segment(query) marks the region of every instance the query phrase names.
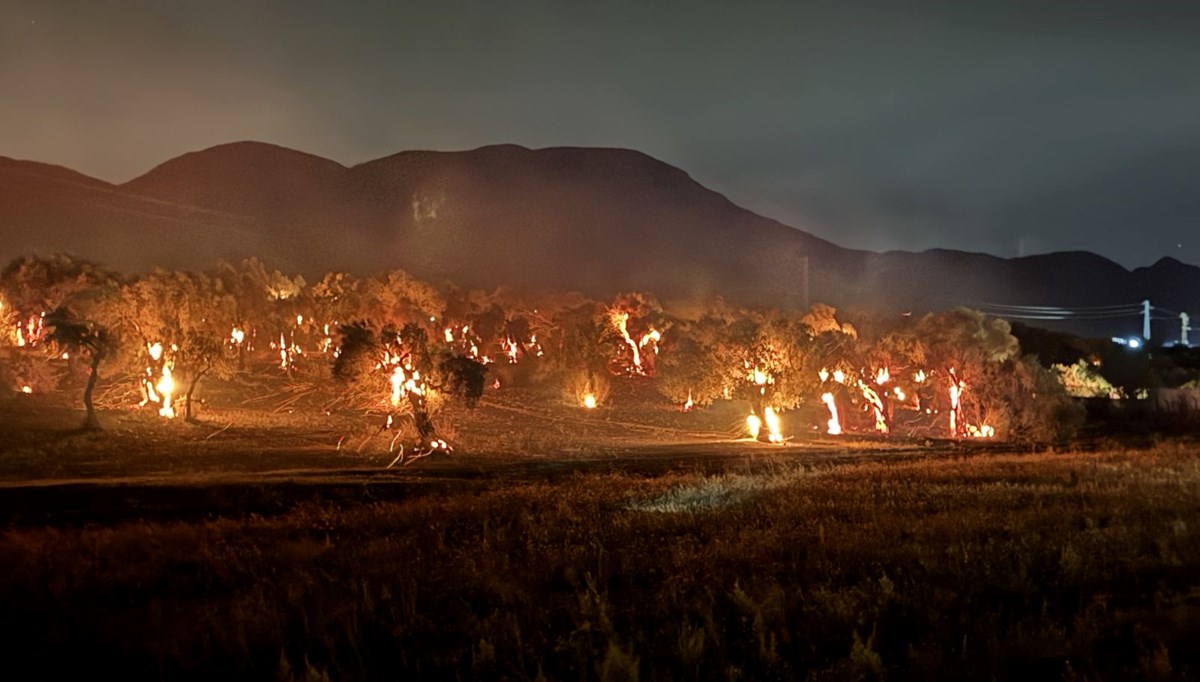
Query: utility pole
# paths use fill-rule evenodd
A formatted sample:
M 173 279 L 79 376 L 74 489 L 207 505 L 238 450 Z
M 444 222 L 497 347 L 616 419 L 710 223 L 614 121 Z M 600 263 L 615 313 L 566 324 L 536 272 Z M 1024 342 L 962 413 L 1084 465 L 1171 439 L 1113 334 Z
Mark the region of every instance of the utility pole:
M 1181 322 L 1181 343 L 1186 347 L 1190 347 L 1188 334 L 1191 329 L 1189 325 L 1190 320 L 1189 316 L 1185 311 L 1179 315 Z
M 1142 300 L 1143 314 L 1143 333 L 1142 333 L 1144 340 L 1148 342 L 1151 338 L 1150 323 L 1151 305 L 1149 299 Z

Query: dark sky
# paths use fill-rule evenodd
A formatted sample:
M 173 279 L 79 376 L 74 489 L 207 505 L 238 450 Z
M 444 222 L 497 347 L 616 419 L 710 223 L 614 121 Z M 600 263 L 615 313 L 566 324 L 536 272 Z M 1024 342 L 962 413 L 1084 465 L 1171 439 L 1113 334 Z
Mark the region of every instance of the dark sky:
M 0 0 L 0 155 L 58 163 L 111 181 L 124 181 L 179 153 L 243 138 L 274 142 L 351 164 L 412 148 L 455 150 L 496 143 L 630 147 L 677 165 L 742 205 L 847 246 L 875 249 L 961 248 L 1009 255 L 1071 249 L 1091 249 L 1132 267 L 1166 256 L 1200 262 L 1200 4 L 1064 2 L 821 3 L 630 0 L 313 2 L 252 0 Z

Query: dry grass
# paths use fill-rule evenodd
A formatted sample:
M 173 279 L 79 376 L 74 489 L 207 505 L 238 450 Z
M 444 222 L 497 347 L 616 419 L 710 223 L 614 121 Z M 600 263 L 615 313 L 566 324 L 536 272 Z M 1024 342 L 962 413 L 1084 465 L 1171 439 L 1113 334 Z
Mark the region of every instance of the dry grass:
M 1166 443 L 1152 450 L 1030 455 L 1005 454 L 857 463 L 776 457 L 749 469 L 732 460 L 715 474 L 674 472 L 670 467 L 636 474 L 572 471 L 541 479 L 500 477 L 472 487 L 431 487 L 403 497 L 306 499 L 268 515 L 227 514 L 92 524 L 14 524 L 0 535 L 0 613 L 9 671 L 54 677 L 121 670 L 127 677 L 329 679 L 798 679 L 911 678 L 1162 679 L 1200 676 L 1200 462 L 1191 447 Z

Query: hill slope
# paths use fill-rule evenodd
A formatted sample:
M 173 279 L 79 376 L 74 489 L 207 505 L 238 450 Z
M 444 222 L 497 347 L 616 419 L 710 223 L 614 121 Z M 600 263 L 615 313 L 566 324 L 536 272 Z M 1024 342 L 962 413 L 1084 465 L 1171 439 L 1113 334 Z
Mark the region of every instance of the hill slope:
M 1193 312 L 1200 297 L 1200 269 L 1168 259 L 1131 272 L 1100 256 L 1078 251 L 1013 259 L 951 251 L 873 253 L 846 249 L 741 208 L 697 183 L 683 171 L 633 150 L 586 148 L 529 149 L 506 144 L 462 152 L 404 152 L 349 168 L 316 156 L 261 143 L 240 142 L 182 155 L 119 187 L 54 166 L 0 158 L 0 260 L 31 251 L 68 251 L 124 268 L 206 267 L 214 261 L 255 255 L 277 266 L 311 276 L 333 269 L 364 274 L 401 267 L 423 277 L 477 288 L 505 285 L 521 289 L 576 289 L 599 296 L 639 288 L 669 299 L 696 299 L 718 294 L 737 303 L 797 307 L 816 299 L 837 305 L 915 311 L 985 303 L 1077 306 L 1123 304 L 1150 298 L 1156 305 Z M 1132 330 L 1140 328 L 1133 319 L 1119 322 Z

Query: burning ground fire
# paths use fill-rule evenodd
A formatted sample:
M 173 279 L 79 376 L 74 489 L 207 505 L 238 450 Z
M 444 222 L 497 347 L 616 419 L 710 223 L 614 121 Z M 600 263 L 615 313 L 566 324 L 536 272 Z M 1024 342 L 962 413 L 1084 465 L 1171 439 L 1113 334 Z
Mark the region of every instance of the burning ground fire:
M 753 411 L 747 416 L 746 427 L 751 439 L 757 440 L 761 437 L 771 443 L 783 443 L 785 440 L 781 432 L 781 424 L 778 412 L 774 407 L 767 405 L 762 408 L 761 417 Z M 752 384 L 760 397 L 766 399 L 768 389 L 775 384 L 775 379 L 770 373 L 752 364 L 748 361 L 743 361 L 743 366 L 746 371 L 746 380 Z
M 139 405 L 155 404 L 159 406 L 158 415 L 168 419 L 173 419 L 176 415 L 173 404 L 173 398 L 176 388 L 172 373 L 173 361 L 167 356 L 162 342 L 146 343 L 148 357 L 150 361 L 145 368 L 141 381 L 141 385 L 143 397 Z M 178 351 L 176 347 L 172 346 L 171 351 Z

